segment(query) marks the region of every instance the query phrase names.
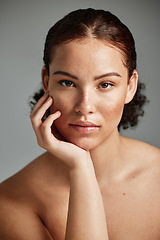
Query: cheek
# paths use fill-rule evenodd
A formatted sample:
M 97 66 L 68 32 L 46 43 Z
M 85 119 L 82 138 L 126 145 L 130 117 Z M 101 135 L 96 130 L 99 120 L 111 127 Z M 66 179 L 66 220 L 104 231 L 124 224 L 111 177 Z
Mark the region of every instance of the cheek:
M 70 107 L 68 106 L 71 106 L 68 100 L 61 94 L 57 94 L 51 93 L 53 94 L 49 94 L 53 97 L 54 101 L 51 107 L 50 108 L 51 113 L 53 113 L 57 111 L 58 110 L 60 110 L 62 114 L 62 115 L 69 111 L 69 109 Z
M 113 100 L 109 102 L 104 105 L 104 108 L 101 108 L 101 111 L 105 119 L 108 120 L 108 123 L 112 124 L 116 125 L 114 124 L 119 124 L 120 121 L 122 116 L 124 105 L 124 100 L 123 98 L 121 99 Z

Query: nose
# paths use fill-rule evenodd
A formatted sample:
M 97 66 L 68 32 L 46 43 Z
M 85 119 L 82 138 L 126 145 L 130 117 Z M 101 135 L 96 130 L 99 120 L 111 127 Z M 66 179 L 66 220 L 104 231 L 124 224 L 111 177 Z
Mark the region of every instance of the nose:
M 80 91 L 78 96 L 76 100 L 75 110 L 76 112 L 81 114 L 85 116 L 89 114 L 93 114 L 95 112 L 94 95 L 93 91 L 92 91 L 89 89 L 85 89 Z

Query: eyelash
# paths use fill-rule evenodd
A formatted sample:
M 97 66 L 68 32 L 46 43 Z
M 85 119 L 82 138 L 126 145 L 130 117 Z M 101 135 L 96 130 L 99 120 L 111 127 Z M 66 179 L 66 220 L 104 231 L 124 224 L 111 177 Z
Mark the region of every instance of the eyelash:
M 59 81 L 59 84 L 65 87 L 75 87 L 75 85 L 72 81 L 68 80 L 63 80 Z M 70 83 L 70 85 L 66 85 L 69 84 Z
M 68 80 L 60 80 L 59 83 L 61 86 L 68 87 L 76 87 L 74 83 L 72 81 Z M 107 89 L 115 85 L 111 84 L 113 83 L 104 82 L 100 84 L 99 84 L 98 88 Z M 108 85 L 106 87 L 102 87 L 105 85 Z
M 99 88 L 107 89 L 113 87 L 114 85 L 112 83 L 104 82 L 100 84 Z M 107 87 L 102 87 L 102 85 L 107 85 Z M 108 88 L 108 86 L 109 86 L 109 87 Z

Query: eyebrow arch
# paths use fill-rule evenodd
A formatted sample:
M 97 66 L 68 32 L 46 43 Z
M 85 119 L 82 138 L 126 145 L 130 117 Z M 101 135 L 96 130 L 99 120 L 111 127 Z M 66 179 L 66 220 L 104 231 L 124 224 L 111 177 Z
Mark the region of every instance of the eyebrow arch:
M 118 77 L 122 77 L 119 73 L 115 72 L 110 72 L 105 74 L 104 74 L 97 77 L 95 77 L 95 81 L 96 80 L 106 77 L 110 77 L 114 76 Z M 58 70 L 60 71 L 56 71 L 52 74 L 55 75 L 61 75 L 65 76 L 78 80 L 78 77 L 75 76 L 67 72 L 63 71 L 62 71 Z
M 104 74 L 97 77 L 94 79 L 96 80 L 106 77 L 110 77 L 114 76 L 118 77 L 122 77 L 119 73 L 115 72 L 111 72 Z
M 52 74 L 55 75 L 61 75 L 70 77 L 77 80 L 79 79 L 75 76 L 67 72 L 63 71 L 56 71 Z

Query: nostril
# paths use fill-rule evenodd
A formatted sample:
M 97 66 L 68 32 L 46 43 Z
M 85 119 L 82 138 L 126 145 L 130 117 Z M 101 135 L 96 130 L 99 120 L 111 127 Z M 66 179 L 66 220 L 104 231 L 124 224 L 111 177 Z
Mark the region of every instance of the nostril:
M 75 108 L 75 111 L 78 113 L 80 113 L 84 115 L 88 114 L 92 114 L 94 111 L 94 106 L 90 104 L 86 103 L 81 103 L 83 102 L 79 103 Z
M 75 107 L 75 111 L 78 113 L 80 113 L 84 115 L 88 114 L 92 114 L 94 111 L 95 105 L 94 107 L 94 102 L 92 96 L 93 92 L 89 90 L 91 89 L 84 89 L 80 92 L 79 93 L 79 97 L 78 95 L 77 101 Z

